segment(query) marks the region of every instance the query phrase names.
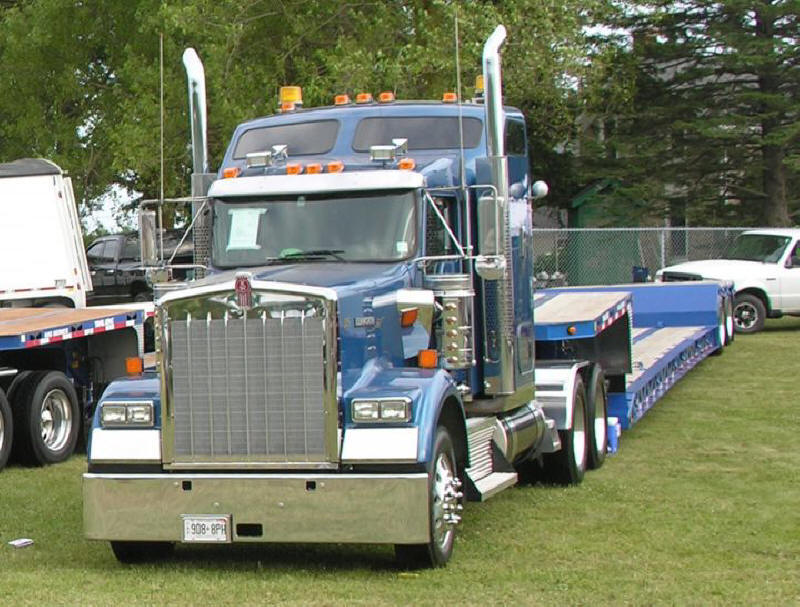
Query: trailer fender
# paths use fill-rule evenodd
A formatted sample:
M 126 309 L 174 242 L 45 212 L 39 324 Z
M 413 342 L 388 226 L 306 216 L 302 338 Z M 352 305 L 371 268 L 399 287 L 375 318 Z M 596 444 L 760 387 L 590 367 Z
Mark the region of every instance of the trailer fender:
M 554 420 L 557 430 L 565 430 L 572 427 L 572 409 L 571 404 L 576 380 L 579 374 L 591 364 L 587 361 L 549 361 L 541 362 L 537 361 L 535 371 L 536 400 L 544 411 L 547 418 Z
M 342 444 L 342 463 L 425 463 L 430 458 L 437 426 L 440 422 L 447 426 L 455 443 L 456 457 L 460 463 L 466 461 L 465 419 L 462 402 L 454 381 L 448 372 L 440 369 L 398 368 L 385 366 L 378 369 L 374 368 L 365 381 L 359 382 L 343 396 L 344 414 L 344 428 Z M 361 423 L 353 421 L 352 408 L 353 400 L 375 400 L 407 398 L 411 407 L 411 420 L 407 423 Z

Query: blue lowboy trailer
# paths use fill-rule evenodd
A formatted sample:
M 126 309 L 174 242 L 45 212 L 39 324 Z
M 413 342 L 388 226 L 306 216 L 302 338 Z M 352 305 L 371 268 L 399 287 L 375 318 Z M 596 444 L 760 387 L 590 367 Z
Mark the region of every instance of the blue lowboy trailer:
M 483 500 L 516 483 L 520 474 L 564 484 L 580 483 L 586 469 L 600 467 L 606 455 L 608 395 L 627 394 L 653 382 L 639 373 L 637 289 L 534 291 L 531 200 L 546 194 L 546 186 L 530 177 L 524 115 L 503 105 L 499 53 L 506 31 L 500 25 L 484 45 L 483 78 L 486 93 L 469 102 L 401 102 L 384 93 L 379 98 L 338 96 L 333 107 L 302 109 L 298 88 L 285 89 L 280 113 L 239 124 L 216 175 L 209 175 L 205 144 L 205 86 L 200 62 L 193 50 L 186 51 L 195 171 L 192 182 L 194 252 L 205 277 L 155 289 L 156 372 L 110 385 L 94 415 L 83 486 L 85 532 L 90 539 L 109 541 L 118 560 L 132 561 L 165 556 L 177 544 L 252 542 L 346 542 L 394 544 L 398 559 L 410 565 L 441 566 L 450 559 L 465 500 Z M 723 347 L 728 307 L 723 289 L 719 297 L 698 297 L 696 323 L 706 332 L 666 348 L 679 358 Z M 152 251 L 153 212 L 145 208 L 141 223 L 145 251 Z M 668 305 L 641 314 L 669 314 Z

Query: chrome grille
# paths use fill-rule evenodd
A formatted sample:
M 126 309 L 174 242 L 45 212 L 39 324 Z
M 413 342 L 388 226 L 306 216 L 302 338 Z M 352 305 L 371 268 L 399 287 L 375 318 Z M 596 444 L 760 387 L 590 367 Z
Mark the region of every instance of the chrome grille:
M 219 299 L 205 301 L 197 299 L 173 303 L 166 316 L 167 403 L 165 424 L 166 460 L 176 465 L 231 464 L 326 464 L 336 460 L 335 380 L 330 377 L 331 362 L 325 348 L 329 344 L 326 307 L 318 302 L 296 298 L 288 303 L 285 297 L 270 307 L 268 294 L 261 293 L 255 310 L 219 312 Z M 205 317 L 195 318 L 189 310 L 196 312 L 208 310 Z M 236 296 L 230 293 L 225 301 L 228 308 Z

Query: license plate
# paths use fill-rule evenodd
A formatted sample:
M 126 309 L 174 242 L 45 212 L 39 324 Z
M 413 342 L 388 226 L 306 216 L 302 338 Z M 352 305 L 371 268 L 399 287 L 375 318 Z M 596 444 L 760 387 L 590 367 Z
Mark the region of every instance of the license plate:
M 230 515 L 223 516 L 215 515 L 183 515 L 183 542 L 199 542 L 222 543 L 230 541 L 230 533 L 231 519 Z

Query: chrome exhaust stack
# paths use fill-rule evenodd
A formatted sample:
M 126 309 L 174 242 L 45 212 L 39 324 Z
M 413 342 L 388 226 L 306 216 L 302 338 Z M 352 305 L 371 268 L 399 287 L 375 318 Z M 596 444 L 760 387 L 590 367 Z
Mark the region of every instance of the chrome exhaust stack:
M 505 114 L 503 106 L 500 49 L 506 40 L 506 28 L 499 24 L 486 42 L 483 51 L 483 72 L 485 91 L 485 122 L 488 157 L 483 160 L 485 174 L 480 179 L 489 181 L 494 191 L 486 190 L 478 201 L 478 237 L 480 254 L 475 261 L 475 271 L 484 281 L 483 295 L 484 335 L 484 391 L 487 395 L 508 397 L 515 395 L 505 406 L 514 406 L 528 399 L 516 394 L 518 390 L 515 368 L 514 291 L 512 272 L 512 254 L 509 225 L 509 183 L 508 160 L 505 154 Z
M 191 134 L 193 169 L 191 181 L 191 197 L 196 199 L 206 196 L 209 187 L 215 176 L 209 172 L 207 145 L 207 118 L 205 77 L 203 65 L 194 48 L 187 48 L 183 54 L 183 62 L 187 77 Z M 210 258 L 210 227 L 206 216 L 198 216 L 203 203 L 195 199 L 192 203 L 192 217 L 196 218 L 194 222 L 193 231 L 194 263 L 198 265 L 207 266 Z M 198 268 L 195 272 L 195 278 L 201 278 L 205 272 Z

